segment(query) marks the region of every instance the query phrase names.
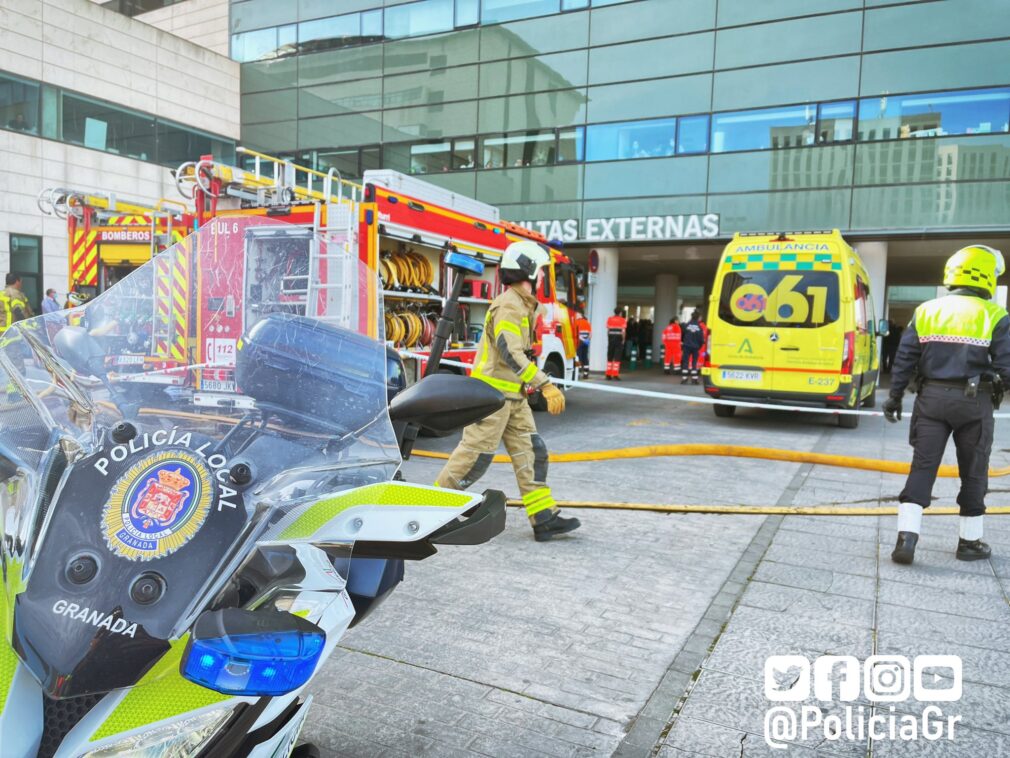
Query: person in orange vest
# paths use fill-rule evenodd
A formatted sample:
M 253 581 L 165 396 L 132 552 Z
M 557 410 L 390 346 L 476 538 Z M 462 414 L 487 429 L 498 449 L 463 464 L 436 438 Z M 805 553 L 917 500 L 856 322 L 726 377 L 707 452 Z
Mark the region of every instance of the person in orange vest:
M 676 318 L 671 318 L 669 323 L 662 333 L 663 346 L 664 350 L 663 357 L 664 373 L 669 375 L 674 369 L 679 372 L 681 360 L 682 347 L 681 340 L 682 338 L 680 325 Z
M 606 375 L 608 381 L 620 381 L 620 370 L 627 327 L 627 320 L 622 309 L 619 307 L 614 309 L 614 315 L 608 318 L 607 322 L 608 338 L 608 361 Z
M 589 379 L 589 352 L 592 329 L 590 321 L 586 319 L 584 315 L 580 315 L 576 322 L 576 330 L 578 337 L 577 355 L 580 366 L 580 379 Z

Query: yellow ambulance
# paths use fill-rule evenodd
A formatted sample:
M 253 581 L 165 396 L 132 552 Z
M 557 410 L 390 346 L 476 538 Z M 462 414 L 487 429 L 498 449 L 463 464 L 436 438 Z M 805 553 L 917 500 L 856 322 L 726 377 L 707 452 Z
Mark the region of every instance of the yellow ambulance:
M 702 369 L 705 392 L 713 398 L 814 407 L 845 408 L 874 407 L 879 358 L 869 277 L 862 261 L 837 230 L 816 232 L 736 234 L 723 252 L 712 291 L 708 315 L 709 340 L 707 365 Z M 837 418 L 841 427 L 855 428 L 860 416 L 841 413 Z M 717 403 L 714 408 L 717 417 L 732 417 L 736 406 Z

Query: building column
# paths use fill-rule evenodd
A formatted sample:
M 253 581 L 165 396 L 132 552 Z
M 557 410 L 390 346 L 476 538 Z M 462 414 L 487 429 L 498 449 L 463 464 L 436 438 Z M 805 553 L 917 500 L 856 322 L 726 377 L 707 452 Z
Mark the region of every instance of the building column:
M 888 243 L 880 241 L 860 242 L 857 251 L 867 271 L 870 281 L 870 289 L 875 311 L 874 316 L 874 324 L 884 317 L 886 302 L 886 279 Z
M 617 306 L 617 295 L 619 260 L 617 248 L 596 248 L 599 261 L 599 268 L 595 274 L 590 274 L 594 281 L 590 286 L 589 308 L 590 312 L 589 318 L 592 326 L 592 336 L 590 348 L 590 370 L 594 372 L 602 372 L 606 370 L 608 341 L 606 322 Z
M 662 333 L 671 319 L 677 316 L 677 305 L 679 278 L 672 274 L 658 274 L 655 280 L 655 290 L 653 340 L 653 361 L 658 364 L 662 362 L 663 350 Z

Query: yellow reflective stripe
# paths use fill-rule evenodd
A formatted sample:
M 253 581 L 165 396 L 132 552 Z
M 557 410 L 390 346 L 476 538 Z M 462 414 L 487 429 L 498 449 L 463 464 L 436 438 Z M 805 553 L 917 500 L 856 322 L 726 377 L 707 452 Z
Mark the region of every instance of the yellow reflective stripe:
M 365 486 L 315 503 L 284 529 L 277 539 L 296 539 L 310 537 L 329 521 L 344 511 L 355 506 L 426 506 L 455 508 L 465 506 L 474 499 L 473 495 L 447 490 L 436 490 L 410 485 L 390 482 Z
M 506 380 L 499 379 L 481 374 L 474 373 L 475 377 L 495 388 L 503 392 L 513 392 L 517 393 L 521 391 L 521 383 L 510 382 Z
M 916 310 L 914 324 L 920 342 L 950 342 L 983 346 L 989 346 L 994 327 L 1007 312 L 997 304 L 977 298 L 954 295 L 936 299 L 920 305 Z
M 511 322 L 502 320 L 496 323 L 495 328 L 495 335 L 496 339 L 500 335 L 502 331 L 508 331 L 513 333 L 521 338 L 522 336 L 522 332 L 519 326 Z
M 538 366 L 534 363 L 531 362 L 523 371 L 520 375 L 520 379 L 524 382 L 529 382 L 536 374 L 538 370 Z
M 524 316 L 521 321 L 521 326 L 525 329 L 529 330 L 529 318 Z
M 549 494 L 548 496 L 533 504 L 526 504 L 525 509 L 527 516 L 532 516 L 542 511 L 552 508 L 556 506 L 556 501 Z
M 543 487 L 526 494 L 522 498 L 524 505 L 528 505 L 537 501 L 545 497 L 549 497 L 551 494 L 551 489 L 548 487 Z

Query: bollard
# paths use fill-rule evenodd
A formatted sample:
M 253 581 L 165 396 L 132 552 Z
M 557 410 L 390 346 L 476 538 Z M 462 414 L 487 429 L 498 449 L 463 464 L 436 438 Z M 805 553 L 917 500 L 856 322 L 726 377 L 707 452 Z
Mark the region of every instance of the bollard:
M 630 352 L 630 356 L 628 370 L 633 371 L 637 370 L 638 349 L 637 345 L 632 344 Z
M 645 347 L 645 354 L 644 367 L 648 369 L 648 368 L 652 368 L 652 358 L 653 350 L 651 345 Z

